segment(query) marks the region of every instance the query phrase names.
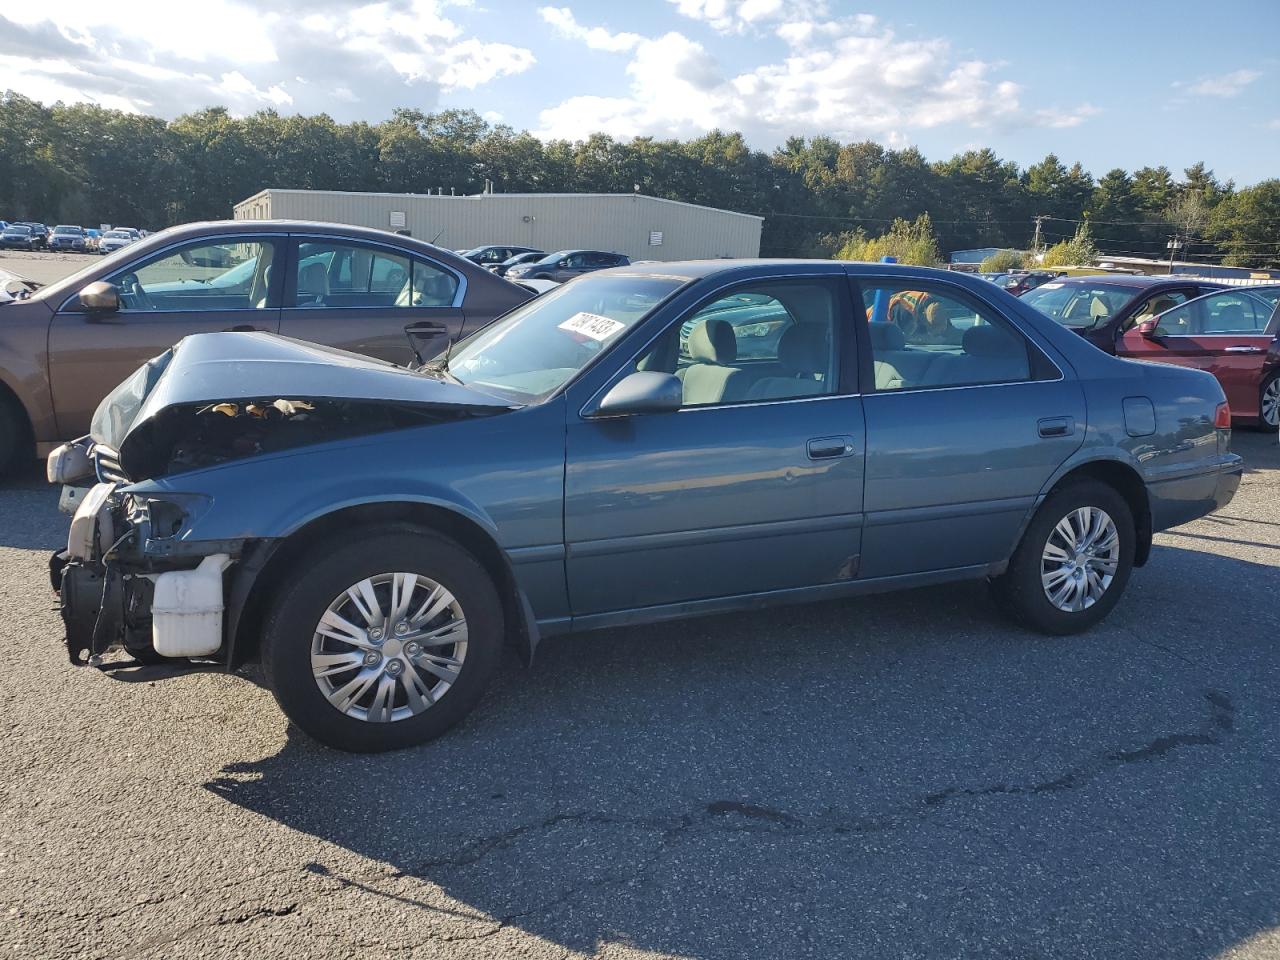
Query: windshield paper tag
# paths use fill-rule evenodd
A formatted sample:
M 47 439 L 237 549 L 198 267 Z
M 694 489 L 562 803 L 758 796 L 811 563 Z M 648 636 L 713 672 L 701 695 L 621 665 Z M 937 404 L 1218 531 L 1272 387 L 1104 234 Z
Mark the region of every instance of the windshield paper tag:
M 598 341 L 604 341 L 624 329 L 625 324 L 607 317 L 586 312 L 579 312 L 560 324 L 559 329 L 587 336 Z

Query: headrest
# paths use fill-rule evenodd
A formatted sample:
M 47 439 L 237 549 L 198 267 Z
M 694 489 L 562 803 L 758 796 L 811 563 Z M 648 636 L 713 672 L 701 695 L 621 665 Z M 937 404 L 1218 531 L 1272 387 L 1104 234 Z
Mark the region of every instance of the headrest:
M 734 362 L 737 357 L 737 345 L 735 333 L 730 323 L 722 318 L 709 318 L 695 326 L 689 337 L 688 346 L 691 357 L 695 360 L 706 363 L 727 364 Z
M 327 278 L 327 268 L 325 264 L 316 262 L 303 267 L 299 275 L 299 286 L 312 291 L 323 289 Z
M 810 374 L 827 371 L 828 343 L 827 330 L 821 325 L 816 323 L 796 323 L 785 329 L 778 342 L 777 353 L 779 362 L 788 373 L 797 374 Z
M 868 324 L 873 351 L 885 351 L 900 350 L 905 348 L 905 336 L 897 324 L 886 322 L 872 322 Z
M 962 343 L 964 352 L 970 356 L 981 357 L 1008 357 L 1025 355 L 1025 346 L 1017 336 L 1001 328 L 988 324 L 980 324 L 969 329 L 965 332 Z

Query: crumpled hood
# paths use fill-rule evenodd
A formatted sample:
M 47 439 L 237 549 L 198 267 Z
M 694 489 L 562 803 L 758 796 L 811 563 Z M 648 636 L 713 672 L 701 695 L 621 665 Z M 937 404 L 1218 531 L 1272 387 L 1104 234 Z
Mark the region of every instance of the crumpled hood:
M 379 360 L 273 334 L 257 332 L 228 332 L 192 335 L 181 340 L 167 353 L 154 359 L 104 399 L 93 417 L 93 440 L 117 451 L 122 465 L 142 453 L 158 422 L 171 410 L 202 405 L 281 399 L 313 401 L 335 400 L 379 403 L 431 410 L 494 413 L 513 408 L 512 403 L 477 390 Z

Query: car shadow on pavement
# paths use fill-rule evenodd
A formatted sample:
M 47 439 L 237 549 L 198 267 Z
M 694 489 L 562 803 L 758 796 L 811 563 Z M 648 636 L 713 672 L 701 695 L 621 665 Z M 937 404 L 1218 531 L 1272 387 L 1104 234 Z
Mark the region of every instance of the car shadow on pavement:
M 544 644 L 532 672 L 509 665 L 470 721 L 429 746 L 394 754 L 356 757 L 321 748 L 293 730 L 277 755 L 227 766 L 206 787 L 228 802 L 339 847 L 331 857 L 297 864 L 296 910 L 323 915 L 328 898 L 342 894 L 404 936 L 401 947 L 471 939 L 497 953 L 527 934 L 588 955 L 607 944 L 687 956 L 1149 956 L 1205 959 L 1276 926 L 1280 867 L 1272 798 L 1279 796 L 1275 567 L 1160 544 L 1108 621 L 1082 637 L 1044 639 L 1008 626 L 977 584 L 561 638 Z

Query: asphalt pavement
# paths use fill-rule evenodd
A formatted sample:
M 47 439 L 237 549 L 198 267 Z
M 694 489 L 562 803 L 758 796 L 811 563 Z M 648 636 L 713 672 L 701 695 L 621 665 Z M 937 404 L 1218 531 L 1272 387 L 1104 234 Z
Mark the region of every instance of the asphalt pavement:
M 107 673 L 67 665 L 45 557 L 66 534 L 54 493 L 35 472 L 0 484 L 0 638 L 7 656 L 0 720 L 0 955 L 7 957 L 781 957 L 1280 958 L 1280 653 L 1280 453 L 1274 436 L 1236 431 L 1250 468 L 1237 499 L 1222 513 L 1163 535 L 1109 620 L 1085 636 L 1050 640 L 1008 626 L 975 584 L 547 640 L 531 671 L 511 660 L 470 721 L 432 745 L 399 754 L 351 757 L 318 746 L 290 728 L 254 675 L 193 674 L 165 679 L 145 669 Z

